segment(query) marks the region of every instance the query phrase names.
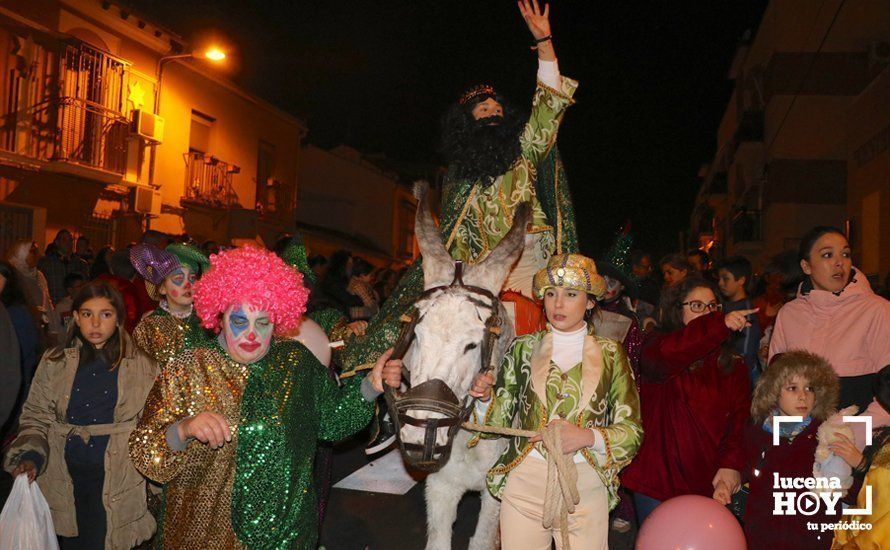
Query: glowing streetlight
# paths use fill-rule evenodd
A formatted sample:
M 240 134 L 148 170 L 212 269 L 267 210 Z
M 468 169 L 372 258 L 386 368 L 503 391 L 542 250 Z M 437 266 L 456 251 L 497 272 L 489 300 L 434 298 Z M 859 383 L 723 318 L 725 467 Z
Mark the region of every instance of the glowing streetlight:
M 188 59 L 206 59 L 215 63 L 220 63 L 225 60 L 227 56 L 225 52 L 218 47 L 213 46 L 201 53 L 196 52 L 180 54 L 174 54 L 161 57 L 158 61 L 156 71 L 156 89 L 154 105 L 154 114 L 159 115 L 160 111 L 161 96 L 163 76 L 163 70 L 166 64 L 172 61 L 184 61 Z M 154 180 L 157 144 L 153 143 L 150 150 L 149 171 L 149 184 L 154 186 Z
M 226 59 L 226 53 L 220 49 L 215 47 L 211 47 L 204 53 L 204 57 L 212 61 L 217 62 L 222 61 Z

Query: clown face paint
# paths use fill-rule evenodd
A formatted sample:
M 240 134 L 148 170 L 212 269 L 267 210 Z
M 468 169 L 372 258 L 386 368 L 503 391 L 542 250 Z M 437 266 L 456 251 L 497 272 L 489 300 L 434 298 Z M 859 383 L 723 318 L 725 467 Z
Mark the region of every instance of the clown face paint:
M 606 283 L 606 292 L 602 299 L 603 302 L 610 303 L 619 298 L 621 292 L 624 288 L 620 281 L 611 277 L 604 275 L 603 277 Z
M 230 306 L 226 311 L 223 318 L 223 332 L 224 345 L 231 358 L 240 363 L 245 364 L 254 363 L 260 359 L 268 352 L 274 328 L 267 311 L 260 310 L 246 303 Z
M 159 287 L 159 292 L 164 296 L 168 306 L 171 311 L 184 313 L 190 310 L 193 303 L 193 286 L 196 280 L 196 275 L 186 266 L 182 266 L 166 277 Z

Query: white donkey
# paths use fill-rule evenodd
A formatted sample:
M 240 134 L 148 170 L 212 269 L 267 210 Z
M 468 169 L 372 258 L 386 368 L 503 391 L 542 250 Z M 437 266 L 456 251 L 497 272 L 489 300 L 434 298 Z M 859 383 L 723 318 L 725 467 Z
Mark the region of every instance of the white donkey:
M 500 334 L 492 347 L 491 360 L 495 376 L 515 332 L 502 303 L 461 286 L 451 286 L 421 298 L 416 304 L 419 321 L 414 329 L 415 340 L 403 359 L 413 387 L 432 379 L 443 380 L 461 402 L 466 398 L 474 376 L 480 371 L 482 342 L 486 332 L 485 322 L 492 313 L 497 313 L 503 321 Z M 484 439 L 468 450 L 467 444 L 473 434 L 461 428 L 455 437 L 449 462 L 426 480 L 427 550 L 450 550 L 453 526 L 459 500 L 468 491 L 481 491 L 481 509 L 475 532 L 469 544 L 471 550 L 487 550 L 496 547 L 500 504 L 486 489 L 486 473 L 507 446 L 504 439 Z M 482 262 L 467 267 L 463 275 L 464 285 L 479 287 L 496 296 L 522 251 L 531 208 L 523 204 L 516 212 L 511 230 Z M 439 229 L 435 226 L 426 203 L 426 184 L 417 184 L 419 203 L 415 229 L 423 257 L 424 290 L 451 284 L 456 266 L 442 243 Z M 399 431 L 403 443 L 424 444 L 424 429 L 404 424 Z M 408 409 L 415 418 L 438 417 L 438 413 Z M 438 429 L 436 445 L 447 444 L 447 429 Z

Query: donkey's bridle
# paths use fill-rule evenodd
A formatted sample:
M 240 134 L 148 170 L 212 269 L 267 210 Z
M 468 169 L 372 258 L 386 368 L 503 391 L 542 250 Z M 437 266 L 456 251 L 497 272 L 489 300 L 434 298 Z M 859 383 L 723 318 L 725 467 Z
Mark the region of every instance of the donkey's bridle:
M 416 386 L 410 386 L 410 374 L 403 366 L 403 376 L 410 389 L 400 394 L 392 387 L 385 385 L 385 396 L 390 415 L 398 434 L 404 423 L 424 430 L 424 444 L 405 443 L 398 437 L 401 451 L 406 463 L 416 469 L 435 472 L 447 463 L 455 435 L 474 407 L 476 398 L 465 398 L 463 404 L 443 380 L 431 379 Z M 389 360 L 403 358 L 413 341 L 415 327 L 422 319 L 417 307 L 418 303 L 438 292 L 457 287 L 488 301 L 473 297 L 469 298 L 475 306 L 490 310 L 489 316 L 485 321 L 484 336 L 482 340 L 480 374 L 492 369 L 491 359 L 495 344 L 501 332 L 500 300 L 491 292 L 482 288 L 464 284 L 462 278 L 463 263 L 456 260 L 454 280 L 449 284 L 426 289 L 414 303 L 411 313 L 402 317 L 403 324 Z M 443 414 L 444 418 L 417 418 L 409 415 L 408 411 L 414 409 Z M 446 445 L 436 445 L 436 435 L 439 428 L 448 428 L 448 438 Z

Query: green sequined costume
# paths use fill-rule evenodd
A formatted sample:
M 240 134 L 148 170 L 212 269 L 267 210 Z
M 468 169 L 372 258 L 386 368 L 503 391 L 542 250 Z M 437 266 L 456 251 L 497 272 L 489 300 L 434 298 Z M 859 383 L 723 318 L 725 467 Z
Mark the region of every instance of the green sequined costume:
M 578 252 L 578 244 L 572 200 L 564 168 L 555 144 L 557 131 L 566 108 L 573 103 L 572 96 L 578 83 L 561 76 L 561 90 L 555 90 L 539 82 L 535 94 L 530 118 L 520 138 L 522 154 L 510 170 L 488 187 L 479 181 L 458 180 L 447 175 L 443 189 L 440 231 L 452 257 L 470 263 L 480 262 L 510 229 L 515 208 L 523 201 L 533 202 L 533 219 L 529 233 L 539 233 L 544 255 Z M 418 258 L 402 278 L 394 291 L 371 321 L 364 337 L 349 339 L 340 357 L 344 377 L 371 368 L 379 355 L 394 343 L 401 326 L 400 318 L 412 305 L 423 289 L 422 259 Z
M 317 440 L 338 440 L 358 432 L 370 421 L 374 405 L 362 397 L 359 377 L 339 387 L 309 350 L 297 342 L 275 338 L 267 355 L 251 366 L 234 362 L 217 343 L 181 352 L 170 362 L 150 392 L 143 415 L 130 440 L 130 453 L 136 467 L 148 478 L 167 484 L 165 549 L 314 549 L 317 541 L 315 491 L 311 475 Z M 193 440 L 184 451 L 173 451 L 167 441 L 167 429 L 179 420 L 209 410 L 219 412 L 234 427 L 233 440 L 216 450 Z

